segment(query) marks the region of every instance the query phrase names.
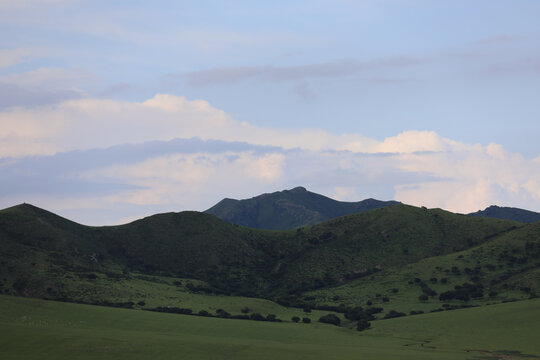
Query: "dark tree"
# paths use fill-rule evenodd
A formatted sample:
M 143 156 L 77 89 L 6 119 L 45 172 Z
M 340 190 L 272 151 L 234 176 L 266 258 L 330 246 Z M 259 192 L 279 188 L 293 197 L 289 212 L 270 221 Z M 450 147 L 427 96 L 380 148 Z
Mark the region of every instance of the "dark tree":
M 319 322 L 324 323 L 332 324 L 338 326 L 339 326 L 341 321 L 340 320 L 336 315 L 332 314 L 328 314 L 319 318 Z

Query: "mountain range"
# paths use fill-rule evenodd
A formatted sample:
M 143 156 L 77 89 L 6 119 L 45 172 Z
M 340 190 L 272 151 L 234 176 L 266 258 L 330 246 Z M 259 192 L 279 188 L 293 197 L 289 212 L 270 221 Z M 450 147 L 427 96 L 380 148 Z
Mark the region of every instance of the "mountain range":
M 132 299 L 150 290 L 135 290 L 135 278 L 155 279 L 156 284 L 185 283 L 187 278 L 192 286 L 183 290 L 214 294 L 254 297 L 274 300 L 288 306 L 358 306 L 367 302 L 386 307 L 391 298 L 394 308 L 410 311 L 439 304 L 436 295 L 455 291 L 467 282 L 467 291 L 473 288 L 480 304 L 490 301 L 532 296 L 540 289 L 540 222 L 525 224 L 511 220 L 484 218 L 455 214 L 443 210 L 420 208 L 398 203 L 332 219 L 315 225 L 277 231 L 254 229 L 231 224 L 207 213 L 189 212 L 158 214 L 120 226 L 92 227 L 81 225 L 29 204 L 23 204 L 0 211 L 0 291 L 7 294 L 82 302 L 106 302 Z M 96 282 L 128 282 L 121 291 L 110 293 L 109 285 L 99 287 Z M 289 193 L 310 194 L 301 188 Z M 418 296 L 424 293 L 427 299 L 419 301 Z
M 347 202 L 337 201 L 319 194 L 308 191 L 303 187 L 297 187 L 292 189 L 259 195 L 249 199 L 240 200 L 225 198 L 205 212 L 216 216 L 232 224 L 261 229 L 284 230 L 317 224 L 338 217 L 375 209 L 400 203 L 396 201 L 383 201 L 372 199 L 367 199 L 357 202 Z M 540 213 L 516 208 L 491 206 L 484 210 L 468 214 L 470 216 L 505 219 L 528 223 L 540 220 Z

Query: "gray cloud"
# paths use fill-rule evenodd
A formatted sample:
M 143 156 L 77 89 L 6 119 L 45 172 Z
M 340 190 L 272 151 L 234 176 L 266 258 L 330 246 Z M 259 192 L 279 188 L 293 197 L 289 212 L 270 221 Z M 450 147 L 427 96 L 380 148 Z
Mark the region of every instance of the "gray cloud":
M 16 106 L 30 107 L 51 104 L 56 104 L 66 100 L 82 98 L 85 95 L 79 91 L 73 90 L 60 90 L 38 89 L 29 89 L 12 84 L 0 82 L 0 109 Z
M 265 82 L 280 81 L 303 80 L 321 78 L 332 78 L 352 76 L 377 70 L 390 70 L 418 64 L 424 60 L 417 58 L 403 56 L 362 62 L 355 60 L 346 60 L 315 64 L 308 64 L 296 66 L 277 66 L 269 65 L 259 66 L 225 67 L 214 68 L 183 74 L 170 74 L 165 77 L 165 82 L 173 82 L 187 80 L 190 85 L 195 86 L 208 86 L 220 84 L 229 84 L 252 79 Z

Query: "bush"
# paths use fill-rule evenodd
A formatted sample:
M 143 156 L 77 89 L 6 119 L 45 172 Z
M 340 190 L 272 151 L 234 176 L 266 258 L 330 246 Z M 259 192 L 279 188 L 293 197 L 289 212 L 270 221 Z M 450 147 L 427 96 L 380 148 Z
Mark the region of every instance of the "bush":
M 266 321 L 266 318 L 262 315 L 259 313 L 252 313 L 250 317 L 251 320 L 260 321 Z
M 294 322 L 297 323 L 300 321 L 300 318 L 296 316 L 294 316 L 290 319 Z
M 360 320 L 357 325 L 357 331 L 362 331 L 366 329 L 370 328 L 371 324 L 369 321 L 364 320 Z
M 302 320 L 302 322 L 307 324 L 310 323 L 311 323 L 311 319 L 306 317 L 305 316 Z
M 218 309 L 217 311 L 216 309 L 216 313 L 218 317 L 223 318 L 230 318 L 231 314 L 226 311 L 222 309 Z
M 267 321 L 271 321 L 272 322 L 276 321 L 276 315 L 274 314 L 268 314 L 266 318 Z
M 404 313 L 393 310 L 391 310 L 384 316 L 384 320 L 385 319 L 395 318 L 405 316 L 407 315 Z
M 229 318 L 233 319 L 237 319 L 248 320 L 251 318 L 247 315 L 243 314 L 238 314 L 240 315 L 233 315 Z
M 245 314 L 250 312 L 250 309 L 246 306 L 242 308 L 241 311 L 241 312 Z
M 328 314 L 319 318 L 319 322 L 324 323 L 332 324 L 338 326 L 339 326 L 341 321 L 340 320 L 336 315 L 332 314 Z

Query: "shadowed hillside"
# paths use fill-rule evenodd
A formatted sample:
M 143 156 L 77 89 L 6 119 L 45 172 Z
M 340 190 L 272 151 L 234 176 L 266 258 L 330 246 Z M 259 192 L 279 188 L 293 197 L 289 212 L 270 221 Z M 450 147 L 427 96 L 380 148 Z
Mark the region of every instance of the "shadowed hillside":
M 65 287 L 64 273 L 72 272 L 78 277 L 93 277 L 92 272 L 104 273 L 111 277 L 127 276 L 133 271 L 148 274 L 183 277 L 205 281 L 209 287 L 206 291 L 227 294 L 266 297 L 282 296 L 342 283 L 389 267 L 402 266 L 416 262 L 424 258 L 448 254 L 481 244 L 516 228 L 517 223 L 506 220 L 477 218 L 404 205 L 394 205 L 343 217 L 310 227 L 284 231 L 258 230 L 235 226 L 206 213 L 190 212 L 158 214 L 125 225 L 106 227 L 91 227 L 80 225 L 29 205 L 21 205 L 0 211 L 0 226 L 2 270 L 6 280 L 2 285 L 6 291 L 28 296 L 58 298 L 69 297 L 69 289 Z

